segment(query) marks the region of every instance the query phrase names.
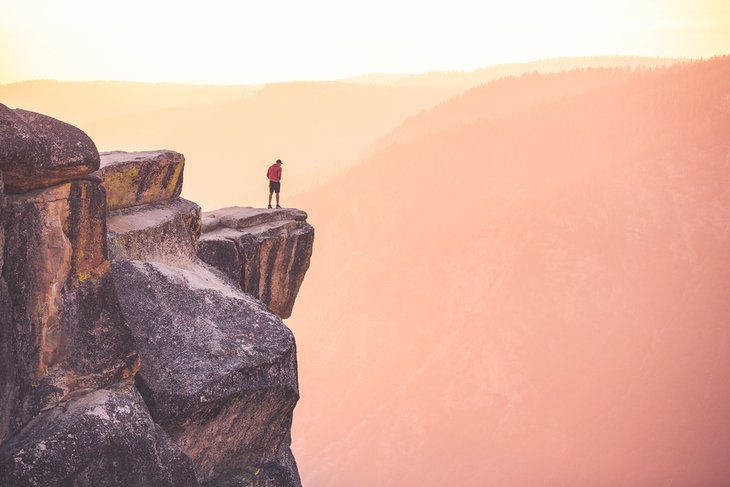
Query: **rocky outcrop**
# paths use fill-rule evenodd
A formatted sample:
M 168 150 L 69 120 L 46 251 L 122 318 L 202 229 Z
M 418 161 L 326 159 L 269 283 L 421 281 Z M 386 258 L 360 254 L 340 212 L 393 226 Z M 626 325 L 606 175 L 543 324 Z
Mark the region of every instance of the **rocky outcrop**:
M 139 394 L 132 384 L 121 385 L 78 394 L 62 404 L 43 411 L 29 422 L 22 431 L 0 447 L 0 485 L 17 487 L 34 486 L 123 487 L 131 486 L 185 487 L 198 485 L 192 463 L 151 418 Z
M 244 291 L 255 296 L 282 318 L 290 318 L 296 297 L 310 263 L 315 229 L 306 223 L 307 213 L 294 209 L 283 209 L 271 210 L 246 207 L 231 207 L 203 214 L 202 234 L 200 241 L 199 255 L 202 260 L 218 268 L 238 281 Z
M 0 485 L 29 486 L 49 485 L 100 486 L 197 485 L 192 463 L 153 421 L 134 388 L 134 377 L 139 368 L 139 357 L 134 349 L 132 336 L 122 317 L 107 255 L 106 196 L 98 178 L 85 174 L 98 164 L 98 152 L 79 130 L 39 114 L 3 110 L 0 126 L 2 167 L 10 172 L 9 187 L 22 194 L 0 194 L 0 437 Z
M 183 181 L 184 158 L 182 154 L 172 151 L 164 151 L 131 152 L 114 151 L 101 153 L 101 167 L 97 174 L 103 179 L 102 185 L 107 192 L 108 209 L 113 210 L 157 202 L 177 198 L 181 193 Z
M 0 103 L 0 171 L 4 172 L 5 192 L 25 192 L 49 186 L 81 177 L 98 169 L 100 160 L 95 144 L 84 132 L 73 126 L 44 115 L 19 109 L 12 110 Z
M 198 206 L 184 199 L 161 196 L 159 201 L 111 211 L 108 220 L 109 249 L 113 262 L 113 274 L 126 323 L 133 335 L 135 345 L 143 360 L 136 382 L 155 420 L 194 462 L 200 483 L 207 485 L 239 485 L 243 482 L 267 482 L 272 486 L 299 485 L 299 477 L 289 445 L 293 409 L 298 399 L 295 341 L 287 327 L 260 302 L 242 290 L 239 282 L 197 258 L 202 216 Z M 108 185 L 110 200 L 115 199 L 113 186 Z M 105 185 L 109 175 L 99 171 Z M 134 173 L 133 165 L 127 164 L 127 171 Z
M 293 410 L 298 398 L 296 347 L 292 332 L 257 297 L 287 317 L 310 259 L 313 232 L 303 212 L 222 211 L 211 233 L 235 230 L 233 261 L 226 262 L 222 254 L 208 253 L 221 269 L 236 269 L 235 278 L 200 259 L 201 211 L 196 204 L 180 198 L 184 158 L 172 151 L 104 154 L 101 170 L 93 174 L 57 160 L 52 177 L 38 154 L 40 134 L 65 134 L 57 127 L 41 129 L 41 116 L 1 110 L 0 136 L 12 143 L 0 149 L 13 157 L 0 163 L 12 170 L 12 189 L 21 194 L 3 194 L 0 176 L 0 485 L 151 486 L 301 485 L 290 445 Z M 54 144 L 57 155 L 68 160 L 88 160 L 85 144 L 77 144 L 79 135 L 69 128 L 71 136 Z
M 2 394 L 0 398 L 0 440 L 6 437 L 42 410 L 53 406 L 76 390 L 103 387 L 120 380 L 131 379 L 136 371 L 137 356 L 133 351 L 130 333 L 124 325 L 114 289 L 106 254 L 105 215 L 106 210 L 104 195 L 97 182 L 77 180 L 46 189 L 18 195 L 7 195 L 1 217 L 5 232 L 3 278 L 8 287 L 10 299 L 7 311 L 10 323 L 0 331 L 0 340 L 6 344 L 0 357 L 4 373 L 0 378 Z

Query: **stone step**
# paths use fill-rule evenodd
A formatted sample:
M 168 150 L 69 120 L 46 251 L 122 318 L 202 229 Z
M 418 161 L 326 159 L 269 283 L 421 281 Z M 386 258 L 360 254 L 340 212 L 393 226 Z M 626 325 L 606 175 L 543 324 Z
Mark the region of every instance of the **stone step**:
M 188 262 L 196 258 L 197 241 L 200 234 L 200 208 L 197 204 L 180 198 L 139 206 L 110 211 L 107 220 L 107 231 L 110 260 L 143 260 L 173 263 Z
M 128 152 L 118 151 L 101 153 L 101 167 L 96 173 L 102 180 L 102 185 L 107 193 L 107 204 L 109 210 L 113 210 L 158 202 L 176 198 L 180 195 L 183 182 L 184 156 L 177 152 L 166 150 L 140 152 Z
M 221 270 L 236 280 L 244 291 L 256 297 L 282 318 L 290 318 L 296 297 L 310 263 L 315 230 L 306 221 L 306 213 L 297 209 L 274 210 L 247 208 L 227 208 L 203 214 L 204 232 L 200 238 L 198 254 L 201 259 Z
M 112 264 L 112 271 L 125 320 L 133 335 L 142 363 L 137 379 L 137 384 L 154 418 L 194 462 L 201 482 L 205 483 L 232 471 L 259 465 L 277 465 L 288 472 L 291 481 L 284 485 L 300 485 L 293 460 L 287 464 L 285 452 L 289 452 L 289 432 L 293 409 L 298 399 L 295 345 L 293 335 L 285 325 L 262 304 L 242 291 L 236 283 L 219 271 L 199 261 L 175 265 L 167 263 L 120 260 Z

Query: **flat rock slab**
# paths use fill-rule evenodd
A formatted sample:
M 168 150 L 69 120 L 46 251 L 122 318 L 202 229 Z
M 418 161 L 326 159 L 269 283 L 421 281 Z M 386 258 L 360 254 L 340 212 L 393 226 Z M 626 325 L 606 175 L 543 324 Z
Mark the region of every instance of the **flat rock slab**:
M 140 152 L 125 152 L 121 151 L 105 152 L 101 153 L 101 166 L 97 174 L 102 180 L 102 185 L 107 193 L 108 208 L 112 210 L 163 201 L 178 197 L 181 193 L 183 181 L 184 156 L 177 152 L 166 150 Z
M 100 164 L 100 157 L 94 142 L 81 130 L 71 125 L 44 115 L 20 109 L 11 109 L 0 103 L 0 171 L 4 173 L 5 192 L 22 193 L 78 178 L 97 170 Z
M 106 212 L 104 193 L 97 182 L 78 180 L 25 194 L 6 195 L 0 218 L 4 236 L 1 288 L 7 288 L 7 294 L 0 289 L 0 300 L 5 300 L 1 314 L 10 323 L 0 327 L 0 442 L 41 411 L 54 405 L 78 389 L 103 387 L 121 380 L 132 380 L 138 366 L 138 357 L 133 350 L 132 337 L 124 323 L 115 292 L 107 255 L 105 226 Z
M 305 212 L 295 209 L 273 210 L 235 207 L 203 213 L 203 233 L 200 239 L 198 254 L 201 259 L 226 273 L 240 283 L 241 289 L 256 297 L 283 319 L 291 316 L 296 297 L 310 263 L 314 238 L 314 229 L 305 221 L 307 216 Z
M 243 229 L 262 224 L 283 221 L 304 221 L 308 218 L 306 212 L 295 208 L 267 209 L 248 207 L 228 207 L 212 211 L 203 213 L 203 232 L 209 232 L 218 228 L 222 228 Z
M 143 361 L 136 381 L 154 418 L 194 462 L 201 482 L 206 482 L 232 470 L 269 464 L 278 464 L 282 449 L 287 450 L 293 409 L 298 399 L 295 345 L 293 335 L 278 318 L 221 272 L 198 261 L 182 265 L 124 260 L 113 263 L 113 275 L 124 315 Z M 298 485 L 298 474 L 289 474 L 297 481 L 289 485 Z
M 190 261 L 196 258 L 197 241 L 200 235 L 200 208 L 197 204 L 181 198 L 174 199 L 147 205 L 120 209 L 109 212 L 107 221 L 109 253 L 112 260 L 143 260 L 173 263 Z
M 78 395 L 53 408 L 43 411 L 0 447 L 0 485 L 17 487 L 44 486 L 108 487 L 183 487 L 199 485 L 192 463 L 152 419 L 136 389 L 131 384 L 92 391 Z

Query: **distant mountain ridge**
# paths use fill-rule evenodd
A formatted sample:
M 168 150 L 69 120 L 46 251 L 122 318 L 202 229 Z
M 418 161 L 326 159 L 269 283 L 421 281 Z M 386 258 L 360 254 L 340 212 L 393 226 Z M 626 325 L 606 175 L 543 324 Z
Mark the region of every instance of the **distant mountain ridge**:
M 583 68 L 642 67 L 666 66 L 688 60 L 683 58 L 650 57 L 630 56 L 597 56 L 593 57 L 563 57 L 532 61 L 494 65 L 469 71 L 435 71 L 419 74 L 389 74 L 385 73 L 348 78 L 342 81 L 413 88 L 428 85 L 433 86 L 438 85 L 451 90 L 457 92 L 504 77 L 515 76 L 533 72 L 550 73 Z
M 666 59 L 640 58 L 572 58 L 492 67 L 466 73 L 432 73 L 420 75 L 376 75 L 349 82 L 338 81 L 278 83 L 260 86 L 222 86 L 109 82 L 67 82 L 39 81 L 0 85 L 0 102 L 48 114 L 78 126 L 91 135 L 101 150 L 147 150 L 162 147 L 174 148 L 187 155 L 189 180 L 185 186 L 185 195 L 208 208 L 245 204 L 258 205 L 266 194 L 261 168 L 277 158 L 284 159 L 284 195 L 291 196 L 322 185 L 359 161 L 374 141 L 389 134 L 409 117 L 459 94 L 464 90 L 500 77 L 544 70 L 550 71 L 607 64 L 625 66 L 648 65 L 674 62 Z M 218 171 L 223 171 L 227 176 L 220 179 Z
M 663 68 L 627 67 L 601 68 L 592 67 L 551 73 L 533 72 L 523 74 L 518 77 L 505 77 L 480 85 L 406 119 L 401 126 L 373 143 L 369 150 L 370 155 L 393 144 L 406 142 L 453 127 L 470 124 L 482 120 L 492 120 L 513 115 L 521 111 L 526 111 L 540 104 L 548 103 L 613 84 L 625 82 L 632 78 L 637 69 L 661 69 Z
M 146 83 L 119 81 L 102 81 L 74 82 L 47 80 L 37 80 L 0 85 L 0 101 L 7 105 L 41 111 L 74 124 L 83 125 L 99 119 L 121 116 L 169 108 L 193 107 L 237 101 L 255 93 L 260 87 L 246 85 L 234 86 L 199 85 L 176 83 Z

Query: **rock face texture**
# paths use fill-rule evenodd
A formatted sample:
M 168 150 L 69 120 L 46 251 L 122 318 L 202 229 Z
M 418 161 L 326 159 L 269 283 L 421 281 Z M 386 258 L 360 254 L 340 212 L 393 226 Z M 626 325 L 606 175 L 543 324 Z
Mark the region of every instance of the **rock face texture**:
M 243 292 L 237 282 L 197 258 L 196 252 L 201 229 L 200 210 L 194 203 L 177 198 L 110 212 L 108 226 L 110 254 L 113 260 L 113 275 L 125 320 L 134 337 L 135 346 L 143 359 L 137 383 L 155 420 L 194 462 L 199 480 L 204 484 L 219 485 L 250 477 L 258 482 L 266 478 L 270 485 L 299 485 L 299 476 L 289 448 L 289 431 L 298 393 L 295 345 L 293 336 L 280 319 L 254 298 Z
M 170 262 L 188 262 L 195 258 L 198 239 L 200 235 L 200 207 L 196 204 L 181 198 L 141 206 L 112 211 L 108 218 L 108 230 L 110 257 L 115 260 L 144 260 Z
M 13 110 L 0 103 L 0 171 L 4 172 L 5 192 L 25 192 L 81 177 L 98 169 L 100 162 L 100 158 L 94 143 L 84 132 L 73 126 L 44 115 L 19 109 Z
M 28 423 L 19 434 L 0 447 L 0 485 L 20 487 L 31 486 L 72 485 L 82 487 L 111 486 L 118 487 L 135 486 L 185 487 L 198 485 L 192 463 L 151 418 L 138 392 L 132 384 L 91 391 L 72 398 L 61 405 L 45 410 Z
M 95 182 L 78 180 L 35 192 L 6 196 L 2 217 L 5 235 L 3 277 L 9 291 L 10 300 L 7 311 L 10 323 L 0 329 L 0 339 L 4 345 L 0 359 L 2 366 L 0 406 L 0 440 L 44 409 L 55 405 L 70 393 L 79 389 L 102 387 L 117 381 L 131 378 L 136 371 L 137 356 L 133 350 L 130 333 L 123 323 L 106 256 L 105 211 L 104 193 Z
M 154 418 L 193 460 L 201 481 L 208 481 L 245 467 L 264 469 L 287 469 L 278 459 L 280 449 L 288 449 L 288 435 L 294 406 L 298 398 L 295 346 L 292 334 L 275 315 L 216 270 L 195 262 L 175 266 L 160 262 L 120 261 L 114 263 L 114 275 L 124 314 L 142 358 L 142 365 L 137 382 Z M 298 477 L 295 469 L 286 473 L 290 481 L 280 485 L 297 485 Z
M 232 207 L 204 213 L 202 226 L 203 234 L 200 240 L 199 256 L 204 261 L 220 269 L 238 281 L 245 292 L 254 295 L 282 318 L 290 318 L 296 297 L 310 263 L 314 237 L 314 228 L 306 222 L 307 214 L 301 210 L 291 209 L 266 210 L 247 207 Z
M 296 347 L 292 332 L 256 296 L 263 295 L 281 316 L 288 316 L 311 255 L 313 232 L 303 212 L 223 211 L 214 231 L 236 231 L 236 247 L 229 262 L 214 252 L 216 267 L 200 260 L 201 212 L 197 204 L 180 198 L 184 157 L 171 151 L 104 154 L 99 172 L 87 174 L 95 166 L 69 163 L 98 159 L 95 147 L 84 145 L 81 132 L 54 119 L 0 107 L 0 155 L 0 167 L 9 169 L 12 194 L 3 193 L 0 173 L 0 486 L 216 486 L 237 485 L 300 486 L 296 463 L 290 449 L 290 428 L 298 394 Z M 43 143 L 55 156 L 49 170 Z
M 171 151 L 126 152 L 118 151 L 101 153 L 101 167 L 97 174 L 103 179 L 102 185 L 107 192 L 108 209 L 112 210 L 167 200 L 178 197 L 181 193 L 183 181 L 184 158 L 182 154 Z
M 289 445 L 293 409 L 298 399 L 296 350 L 293 336 L 280 319 L 241 287 L 238 276 L 234 279 L 198 258 L 201 230 L 201 214 L 198 206 L 177 196 L 179 188 L 171 191 L 167 179 L 157 178 L 155 183 L 144 188 L 145 203 L 110 211 L 108 219 L 109 246 L 114 278 L 124 317 L 142 359 L 137 384 L 154 419 L 193 461 L 200 483 L 207 485 L 239 485 L 243 482 L 266 482 L 270 485 L 299 485 L 299 475 Z M 165 159 L 127 158 L 122 166 L 126 174 L 162 174 L 169 165 Z M 108 184 L 120 174 L 102 167 L 98 174 L 108 192 L 107 201 L 122 201 L 125 197 L 114 192 L 128 190 L 125 184 Z M 287 225 L 293 248 L 298 237 L 290 226 L 295 217 L 299 228 L 307 214 L 293 210 L 273 217 L 283 229 Z M 262 223 L 272 222 L 271 215 L 250 216 Z M 301 280 L 298 276 L 292 279 L 298 289 Z M 232 215 L 240 221 L 244 215 Z
M 15 353 L 11 347 L 11 343 L 9 337 L 12 324 L 12 319 L 9 295 L 7 285 L 3 276 L 4 264 L 5 231 L 1 219 L 0 221 L 0 386 L 0 434 L 0 443 L 6 437 L 10 428 L 11 419 L 10 412 L 11 406 L 10 401 L 6 399 L 6 395 L 10 394 L 9 387 L 11 383 L 9 376 L 12 364 L 8 363 L 6 359 L 12 357 Z M 0 219 L 4 207 L 5 197 L 3 191 L 3 179 L 1 171 L 0 174 Z

